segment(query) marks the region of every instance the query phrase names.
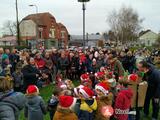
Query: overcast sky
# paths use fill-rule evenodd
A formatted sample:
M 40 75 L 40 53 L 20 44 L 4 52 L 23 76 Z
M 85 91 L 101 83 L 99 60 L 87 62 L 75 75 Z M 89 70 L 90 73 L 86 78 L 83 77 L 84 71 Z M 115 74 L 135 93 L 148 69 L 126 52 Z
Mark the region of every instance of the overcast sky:
M 129 6 L 136 10 L 141 18 L 145 18 L 144 22 L 143 23 L 143 28 L 146 29 L 151 29 L 156 32 L 160 32 L 160 0 L 92 0 L 87 4 L 86 19 L 86 32 L 90 33 L 103 32 L 109 30 L 109 27 L 106 22 L 107 16 L 110 12 L 114 9 L 118 10 L 122 5 Z M 18 0 L 19 10 L 19 18 L 20 20 L 27 15 L 35 12 L 36 11 L 34 7 L 30 7 L 27 5 L 32 4 L 36 4 L 38 7 L 38 11 L 41 12 L 49 12 L 56 18 L 57 22 L 62 22 L 67 28 L 70 34 L 81 34 L 82 32 L 82 8 L 81 4 L 76 1 L 78 0 Z M 1 1 L 0 6 L 1 10 L 0 11 L 0 27 L 2 27 L 2 24 L 7 20 L 11 20 L 15 21 L 16 20 L 15 7 L 15 0 L 0 0 Z

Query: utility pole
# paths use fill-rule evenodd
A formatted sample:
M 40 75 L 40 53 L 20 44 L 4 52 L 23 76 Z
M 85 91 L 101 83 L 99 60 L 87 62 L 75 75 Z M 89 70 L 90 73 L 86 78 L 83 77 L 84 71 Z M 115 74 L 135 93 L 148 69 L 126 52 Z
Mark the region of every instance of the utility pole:
M 85 51 L 85 13 L 86 7 L 84 1 L 82 4 L 83 16 L 83 37 L 84 49 Z
M 18 18 L 19 20 L 18 15 L 18 1 L 16 0 L 16 17 L 17 29 L 17 43 L 19 47 L 20 45 L 20 32 L 19 26 L 19 22 Z
M 77 1 L 82 3 L 83 17 L 83 50 L 85 50 L 85 13 L 86 7 L 86 3 L 90 1 L 91 0 L 79 0 Z

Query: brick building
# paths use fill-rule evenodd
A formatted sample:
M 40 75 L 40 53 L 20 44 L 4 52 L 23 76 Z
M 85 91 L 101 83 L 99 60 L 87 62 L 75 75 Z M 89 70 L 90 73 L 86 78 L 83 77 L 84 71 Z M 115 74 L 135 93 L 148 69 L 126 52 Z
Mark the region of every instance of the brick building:
M 45 46 L 45 48 L 51 48 L 52 46 L 56 47 L 65 48 L 68 46 L 68 32 L 66 27 L 61 23 L 57 23 L 55 17 L 49 13 L 47 12 L 48 13 L 43 13 L 33 14 L 29 15 L 22 19 L 22 20 L 20 23 L 20 29 L 21 43 L 22 45 L 26 44 L 32 47 L 33 48 L 39 48 L 43 46 Z

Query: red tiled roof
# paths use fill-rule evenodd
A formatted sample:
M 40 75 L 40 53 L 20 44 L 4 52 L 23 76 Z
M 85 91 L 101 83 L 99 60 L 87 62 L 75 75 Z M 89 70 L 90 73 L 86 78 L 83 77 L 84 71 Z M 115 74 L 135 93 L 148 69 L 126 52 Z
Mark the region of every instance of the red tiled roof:
M 48 12 L 44 12 L 46 13 L 31 14 L 27 16 L 24 18 L 22 19 L 25 20 L 32 20 L 39 25 L 46 26 L 46 19 L 49 18 L 55 19 L 53 20 L 55 21 L 57 20 L 53 17 L 55 16 L 53 16 Z

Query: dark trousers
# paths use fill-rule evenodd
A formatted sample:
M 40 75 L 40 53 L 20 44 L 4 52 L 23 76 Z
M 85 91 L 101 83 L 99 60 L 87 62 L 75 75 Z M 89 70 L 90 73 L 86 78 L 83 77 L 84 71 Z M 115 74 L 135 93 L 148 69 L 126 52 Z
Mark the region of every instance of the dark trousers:
M 151 94 L 150 92 L 150 94 L 147 92 L 145 100 L 144 109 L 144 111 L 145 115 L 149 115 L 149 112 L 150 102 L 152 99 L 152 110 L 153 108 L 152 113 L 152 118 L 158 119 L 156 118 L 158 118 L 159 106 L 159 102 L 157 103 L 156 104 L 153 97 L 153 93 Z

